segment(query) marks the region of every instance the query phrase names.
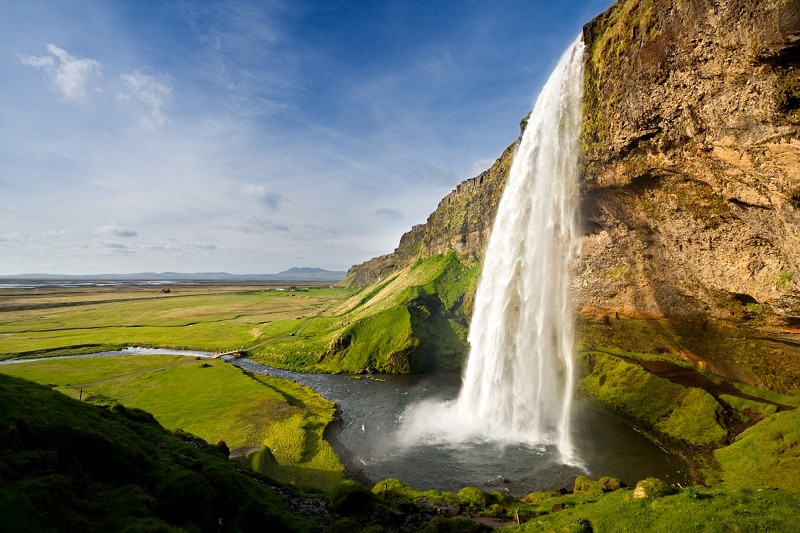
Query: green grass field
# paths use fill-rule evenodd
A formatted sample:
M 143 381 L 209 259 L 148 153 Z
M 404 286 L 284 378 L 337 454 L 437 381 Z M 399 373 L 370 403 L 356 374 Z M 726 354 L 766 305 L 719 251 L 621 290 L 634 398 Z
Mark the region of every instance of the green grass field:
M 304 386 L 282 379 L 246 373 L 219 360 L 197 360 L 193 357 L 161 355 L 66 359 L 49 359 L 0 366 L 0 372 L 51 386 L 69 396 L 98 404 L 121 404 L 151 412 L 166 429 L 175 430 L 181 429 L 213 444 L 223 439 L 231 450 L 244 447 L 268 446 L 283 467 L 274 473 L 277 480 L 326 489 L 334 486 L 343 478 L 343 467 L 330 446 L 321 436 L 334 415 L 334 405 Z
M 0 290 L 0 359 L 36 357 L 97 352 L 133 346 L 202 350 L 216 352 L 245 348 L 256 361 L 293 370 L 324 372 L 352 372 L 375 371 L 407 373 L 438 369 L 457 370 L 466 351 L 466 314 L 463 295 L 475 284 L 477 266 L 464 264 L 453 253 L 426 258 L 406 267 L 383 282 L 360 290 L 328 287 L 310 287 L 292 291 L 262 286 L 225 284 L 209 285 L 176 285 L 166 294 L 161 287 L 97 287 Z
M 303 327 L 304 321 L 344 301 L 353 291 L 326 287 L 293 291 L 222 285 L 208 286 L 179 286 L 166 295 L 156 288 L 142 287 L 75 289 L 50 289 L 39 291 L 0 290 L 0 359 L 31 355 L 49 355 L 92 352 L 129 346 L 147 346 L 219 351 L 258 345 L 293 333 Z

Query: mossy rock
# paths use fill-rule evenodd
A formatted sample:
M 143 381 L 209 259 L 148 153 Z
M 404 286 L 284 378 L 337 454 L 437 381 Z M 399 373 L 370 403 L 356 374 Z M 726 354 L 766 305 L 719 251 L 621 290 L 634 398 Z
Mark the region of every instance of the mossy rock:
M 374 502 L 373 494 L 366 488 L 355 482 L 349 480 L 345 480 L 336 487 L 332 492 L 329 499 L 329 506 L 332 511 L 341 514 L 350 515 L 370 511 Z
M 658 498 L 679 493 L 680 489 L 673 485 L 668 484 L 660 479 L 651 477 L 638 482 L 633 492 L 633 498 Z
M 475 510 L 483 509 L 489 506 L 492 502 L 492 498 L 490 494 L 474 487 L 463 487 L 457 494 L 460 502 L 472 509 Z

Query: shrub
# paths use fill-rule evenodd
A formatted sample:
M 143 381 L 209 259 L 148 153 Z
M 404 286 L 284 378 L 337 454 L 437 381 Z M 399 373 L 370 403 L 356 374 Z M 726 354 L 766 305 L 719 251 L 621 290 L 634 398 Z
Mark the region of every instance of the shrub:
M 220 440 L 215 444 L 215 448 L 221 453 L 227 457 L 231 456 L 230 455 L 230 450 L 228 446 L 225 442 L 224 440 Z
M 457 494 L 460 502 L 474 510 L 479 510 L 488 506 L 491 502 L 491 498 L 489 494 L 475 487 L 463 487 Z
M 354 514 L 368 510 L 372 507 L 373 499 L 372 493 L 364 487 L 350 480 L 345 480 L 336 487 L 332 492 L 329 499 L 330 509 L 336 513 L 347 514 Z
M 578 476 L 575 480 L 573 490 L 574 493 L 586 493 L 599 492 L 603 490 L 603 489 L 599 482 L 591 479 L 586 476 Z
M 647 478 L 638 482 L 633 492 L 633 498 L 658 498 L 678 493 L 680 489 L 661 480 L 656 478 Z

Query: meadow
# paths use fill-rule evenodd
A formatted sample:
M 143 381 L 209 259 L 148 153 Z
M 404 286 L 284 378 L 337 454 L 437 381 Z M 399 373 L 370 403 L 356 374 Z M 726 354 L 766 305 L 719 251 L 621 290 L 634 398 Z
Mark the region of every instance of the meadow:
M 33 290 L 7 289 L 0 290 L 0 360 L 8 358 L 86 353 L 136 346 L 201 350 L 214 352 L 259 345 L 301 330 L 308 320 L 345 300 L 353 292 L 346 289 L 326 287 L 310 287 L 297 290 L 252 285 L 248 286 L 228 284 L 208 285 L 175 285 L 167 294 L 159 287 L 117 287 L 57 288 Z
M 279 481 L 328 490 L 343 480 L 344 469 L 330 445 L 323 438 L 323 431 L 334 418 L 335 406 L 306 387 L 284 379 L 246 373 L 222 361 L 170 355 L 138 355 L 95 358 L 49 359 L 0 366 L 0 372 L 44 384 L 68 396 L 95 404 L 112 406 L 118 404 L 151 412 L 162 426 L 172 431 L 184 431 L 213 444 L 223 441 L 235 454 L 237 449 L 268 447 L 280 466 L 265 472 Z
M 151 412 L 165 429 L 186 431 L 213 444 L 223 440 L 230 450 L 268 447 L 279 466 L 271 464 L 260 470 L 279 481 L 327 490 L 342 481 L 344 469 L 329 444 L 323 438 L 323 432 L 334 416 L 335 406 L 307 388 L 288 380 L 247 373 L 222 361 L 170 355 L 139 355 L 96 358 L 46 359 L 0 366 L 0 372 L 51 386 L 70 397 L 101 405 L 119 404 Z M 173 287 L 168 293 L 153 287 L 105 287 L 0 291 L 0 359 L 43 357 L 99 351 L 134 346 L 193 349 L 211 352 L 258 345 L 301 331 L 310 318 L 343 301 L 351 292 L 323 286 L 281 291 L 273 287 L 229 285 L 198 285 Z
M 0 290 L 0 357 L 4 359 L 45 358 L 0 366 L 0 373 L 32 380 L 85 403 L 111 407 L 111 413 L 125 413 L 128 407 L 150 412 L 163 427 L 191 442 L 192 434 L 213 445 L 223 441 L 243 465 L 280 482 L 331 493 L 348 486 L 343 467 L 322 434 L 335 417 L 335 406 L 304 386 L 278 378 L 248 373 L 220 360 L 170 355 L 146 355 L 93 358 L 46 358 L 50 356 L 140 346 L 217 351 L 245 347 L 257 358 L 287 363 L 281 352 L 294 356 L 319 352 L 341 328 L 393 311 L 389 306 L 368 314 L 366 308 L 408 298 L 408 291 L 386 295 L 396 287 L 394 277 L 361 294 L 341 288 L 313 287 L 290 291 L 261 286 L 219 285 L 179 286 L 166 293 L 154 287 L 105 287 L 27 291 Z M 686 524 L 712 531 L 785 530 L 794 520 L 800 486 L 797 475 L 800 464 L 799 399 L 737 384 L 744 396 L 720 395 L 731 413 L 753 425 L 726 444 L 719 440 L 726 426 L 717 409 L 696 410 L 710 402 L 689 400 L 700 388 L 680 392 L 669 380 L 657 379 L 632 362 L 657 360 L 658 356 L 582 346 L 583 359 L 593 356 L 595 369 L 606 368 L 602 382 L 590 372 L 582 382 L 582 391 L 601 399 L 605 393 L 632 404 L 648 409 L 656 420 L 665 419 L 664 433 L 675 438 L 689 435 L 687 449 L 704 458 L 706 487 L 673 487 L 644 479 L 656 488 L 639 498 L 633 490 L 615 490 L 619 484 L 578 478 L 571 493 L 534 492 L 521 500 L 468 487 L 456 494 L 436 491 L 419 492 L 395 480 L 379 481 L 363 504 L 367 509 L 378 501 L 403 508 L 460 509 L 512 526 L 527 531 L 641 530 L 672 531 Z M 450 272 L 431 262 L 406 273 L 424 280 Z M 374 334 L 388 331 L 379 323 Z

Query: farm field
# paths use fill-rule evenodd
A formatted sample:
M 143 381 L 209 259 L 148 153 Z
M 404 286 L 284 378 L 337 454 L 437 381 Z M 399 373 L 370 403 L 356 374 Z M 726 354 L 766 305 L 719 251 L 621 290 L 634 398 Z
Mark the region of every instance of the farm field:
M 152 286 L 57 288 L 34 290 L 0 289 L 0 359 L 86 353 L 136 346 L 200 350 L 213 352 L 262 345 L 276 337 L 288 336 L 304 327 L 307 321 L 328 309 L 340 305 L 352 292 L 346 289 L 326 287 L 310 287 L 297 290 L 259 285 L 219 284 L 178 285 L 165 293 L 161 287 Z

